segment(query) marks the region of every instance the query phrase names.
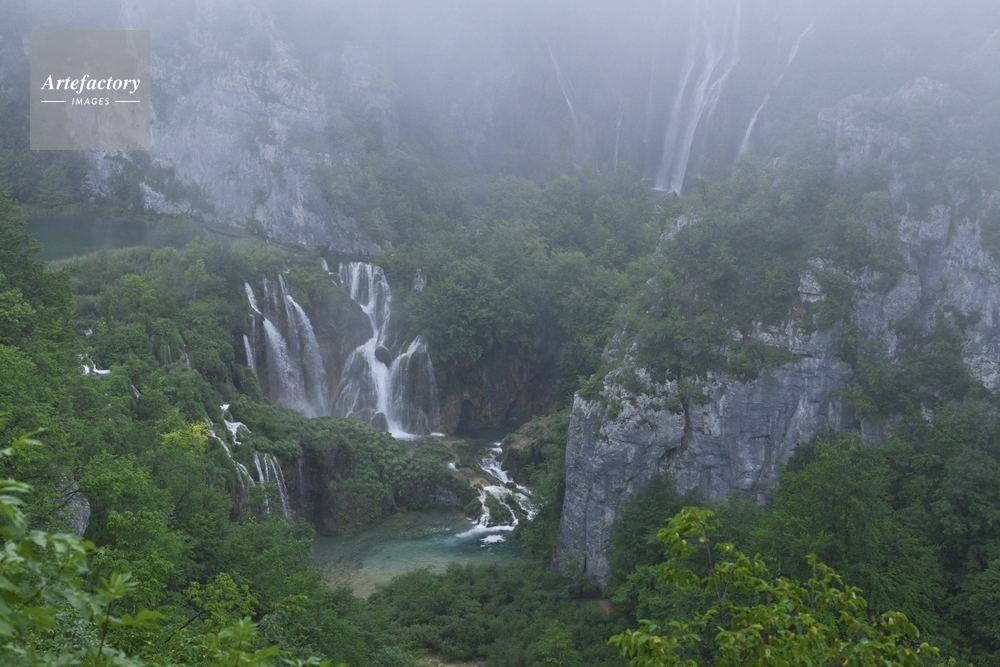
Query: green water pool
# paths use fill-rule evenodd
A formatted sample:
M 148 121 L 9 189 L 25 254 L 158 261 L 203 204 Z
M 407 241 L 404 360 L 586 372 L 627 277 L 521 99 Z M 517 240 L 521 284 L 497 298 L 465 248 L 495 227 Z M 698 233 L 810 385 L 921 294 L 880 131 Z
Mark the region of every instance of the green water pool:
M 474 524 L 459 513 L 441 510 L 421 510 L 394 517 L 379 525 L 345 536 L 315 536 L 313 543 L 313 565 L 322 572 L 329 585 L 349 587 L 356 595 L 367 597 L 380 585 L 404 573 L 423 568 L 442 573 L 450 563 L 471 563 L 484 564 L 513 562 L 524 556 L 521 545 L 509 532 L 473 530 Z

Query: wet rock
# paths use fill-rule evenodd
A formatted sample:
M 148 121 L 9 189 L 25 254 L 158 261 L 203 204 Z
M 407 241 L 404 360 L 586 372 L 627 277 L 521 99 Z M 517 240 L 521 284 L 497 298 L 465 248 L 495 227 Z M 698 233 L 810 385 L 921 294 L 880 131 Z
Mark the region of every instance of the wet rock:
M 371 418 L 370 424 L 372 427 L 384 432 L 389 430 L 388 422 L 386 417 L 384 413 L 378 412 Z
M 386 366 L 391 366 L 392 362 L 392 357 L 390 351 L 386 347 L 379 345 L 375 350 L 375 358 L 380 362 Z

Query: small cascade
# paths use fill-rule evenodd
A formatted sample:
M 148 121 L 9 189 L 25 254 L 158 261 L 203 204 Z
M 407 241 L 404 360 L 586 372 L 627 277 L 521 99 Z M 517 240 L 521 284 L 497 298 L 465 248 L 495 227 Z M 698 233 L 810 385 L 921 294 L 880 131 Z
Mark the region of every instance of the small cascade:
M 247 426 L 241 422 L 228 420 L 227 416 L 229 405 L 224 403 L 221 407 L 222 418 L 233 443 L 232 447 L 222 438 L 218 436 L 212 423 L 208 423 L 210 437 L 218 442 L 234 466 L 237 473 L 238 490 L 241 497 L 246 497 L 250 489 L 263 482 L 273 483 L 277 486 L 283 518 L 291 518 L 292 513 L 283 474 L 274 456 L 269 453 L 252 452 L 257 475 L 255 480 L 248 467 L 234 458 L 234 451 L 241 446 L 240 436 L 251 434 Z M 270 500 L 265 496 L 265 511 L 270 514 Z
M 780 85 L 785 75 L 796 58 L 802 40 L 812 32 L 814 25 L 810 24 L 806 29 L 792 44 L 786 64 L 784 68 L 772 87 L 766 94 L 761 104 L 754 114 L 748 126 L 739 150 L 740 154 L 746 153 L 749 149 L 749 145 L 755 128 L 761 113 L 768 103 L 771 95 Z
M 252 345 L 246 334 L 244 334 L 243 339 L 246 352 L 246 358 L 249 366 L 254 375 L 257 375 L 256 361 L 255 356 L 255 346 Z
M 426 341 L 422 336 L 418 336 L 410 344 L 405 351 L 394 360 L 390 368 L 390 383 L 389 414 L 393 415 L 395 422 L 401 425 L 408 434 L 431 434 L 439 421 L 439 408 L 437 400 L 437 387 L 433 366 Z M 414 401 L 418 397 L 426 397 L 424 401 Z
M 288 494 L 283 475 L 275 457 L 269 453 L 265 453 L 264 458 L 265 481 L 272 482 L 277 486 L 279 493 L 279 498 L 282 509 L 282 515 L 286 518 L 291 518 L 292 514 Z
M 259 454 L 257 451 L 253 451 L 253 458 L 257 472 L 258 480 L 264 480 L 265 476 L 261 464 Z M 265 513 L 270 514 L 270 500 L 266 495 L 264 499 L 265 507 Z
M 532 502 L 530 489 L 515 483 L 508 473 L 502 469 L 502 446 L 498 441 L 491 449 L 489 455 L 482 460 L 481 467 L 485 473 L 494 478 L 499 484 L 482 486 L 479 491 L 479 500 L 482 506 L 482 512 L 475 526 L 460 536 L 483 535 L 481 541 L 484 545 L 504 541 L 504 534 L 513 531 L 519 523 L 518 514 L 524 514 L 529 521 L 537 515 L 537 509 Z M 492 517 L 489 504 L 496 504 L 505 509 L 508 516 Z
M 320 349 L 310 320 L 304 310 L 288 292 L 283 276 L 278 275 L 278 290 L 272 290 L 270 281 L 265 276 L 262 280 L 265 313 L 261 308 L 249 283 L 245 283 L 245 289 L 252 312 L 254 339 L 253 345 L 245 335 L 248 364 L 255 373 L 264 372 L 272 399 L 280 405 L 294 409 L 308 417 L 329 415 L 329 403 L 325 370 Z M 258 316 L 264 333 L 265 360 L 262 366 L 257 359 L 256 333 Z
M 358 304 L 369 320 L 372 333 L 368 340 L 351 352 L 346 362 L 333 402 L 334 414 L 365 421 L 400 438 L 430 434 L 438 421 L 437 388 L 432 364 L 425 339 L 418 337 L 394 360 L 389 349 L 388 333 L 391 310 L 391 291 L 381 268 L 368 263 L 353 262 L 341 265 L 339 273 L 340 282 L 347 286 L 350 298 Z
M 82 362 L 82 370 L 84 375 L 93 375 L 101 377 L 106 376 L 111 374 L 111 370 L 97 368 L 96 364 L 87 356 L 80 354 L 79 357 Z
M 254 486 L 255 482 L 245 465 L 235 459 L 233 452 L 228 443 L 222 438 L 218 436 L 211 421 L 208 421 L 209 434 L 212 439 L 219 443 L 236 470 L 238 491 L 241 497 L 246 496 L 250 488 Z M 231 422 L 226 422 L 227 428 L 228 426 L 235 442 L 239 442 L 236 439 L 236 430 L 243 424 L 234 423 L 234 427 L 230 427 Z M 226 404 L 223 408 L 229 408 Z
M 739 35 L 743 0 L 736 0 L 735 5 L 729 0 L 699 0 L 692 9 L 687 42 L 688 48 L 674 96 L 674 101 L 666 129 L 660 163 L 654 179 L 654 189 L 681 194 L 696 134 L 700 124 L 713 115 L 724 85 L 739 60 Z

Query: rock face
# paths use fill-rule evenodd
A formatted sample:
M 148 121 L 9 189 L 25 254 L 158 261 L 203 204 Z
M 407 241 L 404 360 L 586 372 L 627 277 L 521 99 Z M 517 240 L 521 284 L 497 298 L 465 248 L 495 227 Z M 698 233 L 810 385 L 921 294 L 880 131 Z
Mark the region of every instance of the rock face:
M 215 0 L 196 3 L 188 16 L 178 16 L 175 7 L 139 7 L 123 1 L 121 21 L 124 27 L 166 26 L 154 33 L 151 71 L 153 90 L 152 148 L 147 156 L 97 152 L 88 154 L 93 168 L 89 183 L 93 196 L 114 196 L 115 179 L 135 180 L 142 207 L 157 213 L 194 215 L 219 228 L 242 228 L 282 244 L 327 250 L 361 259 L 377 257 L 382 251 L 356 223 L 326 197 L 316 173 L 344 156 L 332 155 L 322 138 L 330 121 L 326 96 L 318 81 L 306 74 L 296 52 L 278 32 L 266 3 Z M 352 52 L 344 54 L 347 77 L 363 57 Z M 358 94 L 369 93 L 363 81 L 352 83 Z
M 398 149 L 439 159 L 453 167 L 547 179 L 578 168 L 608 173 L 627 166 L 658 182 L 660 172 L 671 171 L 678 185 L 685 175 L 719 174 L 737 157 L 748 123 L 768 116 L 765 104 L 816 13 L 793 0 L 746 4 L 731 0 L 641 0 L 625 10 L 613 3 L 582 3 L 566 11 L 542 2 L 468 6 L 440 0 L 425 2 L 309 3 L 272 0 L 113 0 L 96 4 L 79 0 L 34 0 L 4 20 L 25 35 L 32 29 L 108 28 L 152 29 L 153 146 L 148 155 L 91 153 L 90 194 L 162 213 L 199 215 L 214 227 L 244 227 L 281 243 L 326 248 L 361 259 L 379 255 L 379 249 L 344 211 L 350 185 L 337 182 L 335 192 L 316 176 L 328 168 L 358 164 L 358 137 L 344 118 L 360 116 L 376 125 L 384 153 Z M 705 35 L 700 26 L 722 19 L 727 28 Z M 9 76 L 7 57 L 0 61 L 0 95 Z M 0 53 L 15 43 L 0 32 Z M 710 55 L 718 50 L 726 54 L 721 64 Z
M 563 571 L 580 570 L 601 586 L 609 582 L 607 554 L 613 523 L 628 498 L 657 473 L 671 472 L 681 491 L 697 490 L 709 499 L 720 499 L 737 490 L 763 501 L 797 445 L 829 431 L 860 430 L 868 440 L 881 437 L 877 424 L 864 423 L 840 400 L 837 390 L 851 381 L 851 367 L 836 355 L 840 328 L 806 334 L 789 325 L 784 331 L 758 332 L 767 343 L 784 346 L 799 358 L 747 384 L 722 375 L 710 379 L 705 403 L 682 401 L 674 412 L 664 407 L 672 395 L 677 407 L 676 386 L 650 386 L 643 395 L 628 394 L 608 376 L 601 401 L 575 400 L 566 451 L 566 494 L 554 565 Z M 926 334 L 940 312 L 957 313 L 969 324 L 963 329 L 962 357 L 972 372 L 994 394 L 1000 390 L 1000 264 L 984 247 L 979 219 L 991 210 L 999 197 L 951 187 L 944 201 L 919 212 L 909 205 L 894 223 L 904 267 L 893 283 L 877 273 L 849 274 L 817 259 L 811 262 L 815 271 L 836 271 L 854 283 L 851 321 L 864 336 L 879 342 L 891 360 L 898 348 L 897 322 L 908 319 Z M 910 139 L 884 122 L 867 122 L 864 108 L 880 111 L 899 105 L 939 105 L 947 90 L 924 79 L 917 79 L 891 98 L 870 103 L 855 97 L 820 115 L 820 123 L 836 151 L 838 173 L 846 174 L 868 160 L 890 161 Z M 812 271 L 805 271 L 798 291 L 804 303 L 823 299 L 822 290 Z M 975 194 L 979 205 L 968 205 Z
M 786 344 L 800 359 L 746 384 L 721 376 L 711 381 L 709 399 L 703 406 L 684 399 L 677 412 L 662 408 L 662 397 L 676 394 L 676 385 L 659 387 L 658 395 L 617 396 L 622 406 L 616 418 L 610 418 L 601 402 L 575 398 L 566 449 L 566 491 L 555 565 L 564 570 L 580 568 L 601 585 L 607 584 L 610 573 L 606 556 L 614 521 L 627 499 L 643 487 L 650 478 L 665 471 L 673 474 L 681 491 L 697 490 L 709 498 L 723 498 L 735 491 L 749 492 L 762 499 L 777 479 L 778 466 L 788 460 L 797 444 L 810 441 L 819 434 L 853 425 L 853 415 L 833 393 L 850 376 L 850 367 L 835 357 L 839 331 L 831 330 L 800 337 L 788 336 Z M 619 388 L 607 382 L 606 394 L 618 394 Z

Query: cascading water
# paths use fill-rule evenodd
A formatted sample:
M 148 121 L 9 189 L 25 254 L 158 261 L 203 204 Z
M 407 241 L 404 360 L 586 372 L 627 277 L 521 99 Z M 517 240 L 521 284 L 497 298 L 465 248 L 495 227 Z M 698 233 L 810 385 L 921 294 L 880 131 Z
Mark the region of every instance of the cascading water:
M 567 84 L 564 78 L 560 67 L 550 46 L 547 46 L 548 52 L 554 68 L 558 84 L 568 107 L 573 127 L 574 135 L 575 149 L 574 160 L 578 160 L 581 147 L 581 136 L 580 127 L 576 112 L 567 91 Z M 580 164 L 575 164 L 576 168 L 580 168 Z
M 749 145 L 755 128 L 761 113 L 768 103 L 771 95 L 780 85 L 785 75 L 794 61 L 798 53 L 802 40 L 812 32 L 814 25 L 810 24 L 806 29 L 792 44 L 787 60 L 786 65 L 754 114 L 745 133 L 739 150 L 740 154 L 746 153 L 749 149 Z
M 288 293 L 283 277 L 279 275 L 278 280 L 289 333 L 290 352 L 294 358 L 298 359 L 303 392 L 306 396 L 306 404 L 300 412 L 309 417 L 323 416 L 329 413 L 325 371 L 321 353 L 311 322 L 304 310 Z
M 320 349 L 310 320 L 303 309 L 288 292 L 284 278 L 278 275 L 278 290 L 271 290 L 271 283 L 266 276 L 262 279 L 264 302 L 269 314 L 263 312 L 249 283 L 245 283 L 245 290 L 253 313 L 260 317 L 265 340 L 265 360 L 263 365 L 272 400 L 282 406 L 294 409 L 309 417 L 326 416 L 329 412 L 325 370 Z M 256 358 L 257 348 L 246 339 L 248 364 L 257 374 L 260 367 Z M 256 341 L 256 318 L 252 326 Z M 288 335 L 282 333 L 281 323 Z
M 687 42 L 688 47 L 674 95 L 674 100 L 666 128 L 660 162 L 654 178 L 654 190 L 679 193 L 684 183 L 696 134 L 701 123 L 712 116 L 726 81 L 739 61 L 739 37 L 742 8 L 741 0 L 708 0 L 701 0 L 692 7 Z
M 381 267 L 361 262 L 352 262 L 340 265 L 339 282 L 347 287 L 350 298 L 357 303 L 368 318 L 371 326 L 371 337 L 349 354 L 333 401 L 334 415 L 360 419 L 385 430 L 399 438 L 430 434 L 439 420 L 436 381 L 425 339 L 418 337 L 393 360 L 388 339 L 391 310 L 391 291 Z
M 244 335 L 248 365 L 258 375 L 270 398 L 280 405 L 294 409 L 308 417 L 333 415 L 361 419 L 402 439 L 432 433 L 439 420 L 436 384 L 433 367 L 425 339 L 419 336 L 394 358 L 389 339 L 391 292 L 381 267 L 359 262 L 342 264 L 337 273 L 330 272 L 324 259 L 323 266 L 336 284 L 346 286 L 350 298 L 359 305 L 369 321 L 372 336 L 348 355 L 332 402 L 328 396 L 326 374 L 321 350 L 309 316 L 289 293 L 283 276 L 278 275 L 276 288 L 266 276 L 262 280 L 263 299 L 259 302 L 249 282 L 244 285 L 251 311 L 253 338 Z M 263 345 L 258 347 L 258 325 L 263 331 Z
M 268 453 L 260 453 L 254 450 L 253 457 L 257 474 L 256 480 L 247 467 L 235 458 L 234 453 L 242 444 L 240 437 L 244 433 L 249 435 L 250 431 L 243 422 L 231 421 L 227 418 L 229 404 L 223 404 L 221 408 L 223 422 L 230 434 L 232 447 L 222 438 L 218 436 L 212 423 L 208 423 L 210 437 L 219 443 L 232 463 L 237 474 L 237 484 L 239 496 L 245 497 L 253 487 L 262 482 L 268 482 L 276 485 L 283 516 L 290 519 L 292 514 L 283 474 L 274 456 Z M 270 500 L 265 496 L 265 511 L 270 514 Z
M 244 334 L 243 339 L 246 352 L 246 358 L 249 366 L 254 375 L 257 375 L 256 361 L 255 356 L 255 347 L 250 341 L 246 334 Z
M 529 521 L 535 517 L 537 510 L 532 501 L 530 489 L 515 483 L 508 473 L 502 469 L 501 461 L 503 453 L 501 443 L 495 443 L 491 449 L 489 455 L 483 459 L 480 465 L 485 473 L 497 480 L 499 484 L 486 484 L 479 488 L 479 498 L 482 508 L 482 512 L 475 526 L 461 536 L 478 535 L 482 534 L 481 543 L 488 544 L 505 540 L 503 534 L 514 530 L 519 522 L 518 515 L 523 513 Z M 493 498 L 501 509 L 506 508 L 510 518 L 505 522 L 505 517 L 492 517 L 489 503 Z
M 245 496 L 250 488 L 255 485 L 255 481 L 248 470 L 245 465 L 235 459 L 232 449 L 225 439 L 219 437 L 212 422 L 208 419 L 208 424 L 209 434 L 211 438 L 220 444 L 231 463 L 232 463 L 237 474 L 237 483 L 238 491 L 240 496 Z M 223 420 L 232 437 L 235 446 L 238 446 L 239 442 L 237 435 L 240 427 L 246 427 L 238 422 L 230 422 L 225 419 L 225 414 L 229 407 L 228 404 L 222 406 Z

